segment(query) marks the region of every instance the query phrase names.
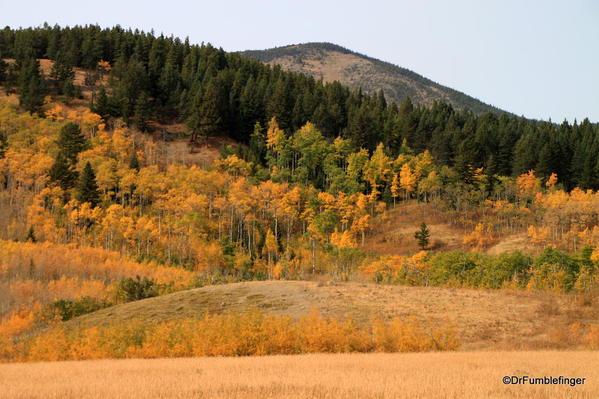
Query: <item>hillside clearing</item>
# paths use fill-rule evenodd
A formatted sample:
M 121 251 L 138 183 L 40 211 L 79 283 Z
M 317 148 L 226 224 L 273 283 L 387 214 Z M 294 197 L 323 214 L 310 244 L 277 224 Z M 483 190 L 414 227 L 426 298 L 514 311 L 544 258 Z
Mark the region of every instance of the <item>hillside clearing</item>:
M 303 281 L 263 281 L 210 286 L 124 304 L 101 310 L 70 321 L 65 324 L 68 328 L 85 328 L 132 320 L 151 321 L 166 321 L 180 318 L 201 317 L 207 312 L 214 313 L 244 312 L 249 309 L 259 309 L 267 313 L 288 315 L 297 318 L 316 308 L 324 317 L 350 317 L 362 323 L 375 316 L 388 320 L 394 317 L 414 317 L 430 325 L 447 325 L 456 327 L 462 350 L 487 349 L 535 349 L 556 347 L 556 343 L 552 343 L 548 334 L 552 328 L 565 328 L 575 321 L 597 321 L 597 316 L 591 307 L 577 307 L 569 296 L 555 296 L 522 291 L 504 291 L 394 286 L 354 283 L 335 283 L 327 284 Z
M 222 358 L 163 359 L 149 360 L 115 360 L 14 364 L 0 365 L 0 398 L 22 399 L 47 398 L 75 399 L 118 398 L 220 398 L 224 399 L 281 398 L 295 399 L 328 398 L 422 398 L 426 397 L 467 398 L 593 398 L 599 397 L 599 370 L 596 366 L 597 352 L 544 352 L 462 352 L 452 353 L 317 355 Z M 501 378 L 507 375 L 538 377 L 557 376 L 586 378 L 584 385 L 504 385 Z M 35 384 L 31 384 L 31 376 L 35 376 Z

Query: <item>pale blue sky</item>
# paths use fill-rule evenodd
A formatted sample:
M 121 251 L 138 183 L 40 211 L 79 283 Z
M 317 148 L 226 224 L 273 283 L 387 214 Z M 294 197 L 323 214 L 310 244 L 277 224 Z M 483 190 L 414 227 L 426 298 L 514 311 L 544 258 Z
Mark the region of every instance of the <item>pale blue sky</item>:
M 433 1 L 356 1 L 352 0 L 340 1 L 205 1 L 157 0 L 135 1 L 122 0 L 78 1 L 56 0 L 48 1 L 0 0 L 0 26 L 36 26 L 44 23 L 67 25 L 97 23 L 104 27 L 116 25 L 188 37 L 193 42 L 210 42 L 229 51 L 267 48 L 289 44 L 316 41 L 329 41 L 361 53 L 408 68 L 431 79 L 506 110 L 532 118 L 549 119 L 558 122 L 588 117 L 595 122 L 599 121 L 599 1 L 589 0 L 538 1 L 530 0 L 477 1 L 473 0 Z

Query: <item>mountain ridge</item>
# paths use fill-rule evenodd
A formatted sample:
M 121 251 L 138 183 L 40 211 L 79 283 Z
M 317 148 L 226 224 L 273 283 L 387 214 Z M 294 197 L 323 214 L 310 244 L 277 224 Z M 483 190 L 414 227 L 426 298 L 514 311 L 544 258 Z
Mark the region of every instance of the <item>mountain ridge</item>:
M 262 50 L 249 50 L 238 52 L 242 56 L 255 59 L 270 65 L 280 65 L 283 69 L 306 74 L 325 81 L 337 80 L 354 88 L 360 88 L 366 92 L 373 93 L 382 88 L 387 98 L 399 104 L 404 98 L 409 96 L 415 103 L 430 105 L 435 101 L 444 101 L 459 109 L 468 109 L 477 114 L 488 112 L 498 114 L 507 112 L 457 90 L 443 85 L 406 68 L 362 54 L 330 42 L 310 42 L 283 46 Z

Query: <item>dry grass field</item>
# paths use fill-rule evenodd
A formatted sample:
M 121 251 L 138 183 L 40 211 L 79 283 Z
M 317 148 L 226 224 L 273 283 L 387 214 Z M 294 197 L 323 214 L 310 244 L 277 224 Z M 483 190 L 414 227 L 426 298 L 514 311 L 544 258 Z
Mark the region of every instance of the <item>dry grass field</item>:
M 143 360 L 117 360 L 16 364 L 0 364 L 0 399 L 79 399 L 196 398 L 251 399 L 280 398 L 298 399 L 439 398 L 599 398 L 598 352 L 474 352 L 393 354 L 309 355 L 229 358 L 199 358 Z M 558 376 L 586 378 L 585 384 L 572 387 L 567 385 L 504 385 L 501 378 L 506 375 L 527 376 L 533 377 Z

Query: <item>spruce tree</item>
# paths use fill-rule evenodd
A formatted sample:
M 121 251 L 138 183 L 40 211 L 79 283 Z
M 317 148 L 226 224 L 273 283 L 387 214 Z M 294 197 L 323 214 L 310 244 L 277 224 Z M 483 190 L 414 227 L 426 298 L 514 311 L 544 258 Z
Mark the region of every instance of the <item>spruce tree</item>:
M 72 165 L 76 163 L 78 154 L 84 150 L 87 143 L 85 138 L 81 133 L 79 126 L 74 123 L 70 122 L 62 127 L 59 137 L 56 143 L 58 144 L 60 154 Z
M 5 153 L 8 146 L 8 144 L 6 136 L 1 130 L 0 133 L 0 159 L 4 158 L 5 157 Z
M 68 97 L 75 97 L 75 87 L 73 83 L 74 73 L 72 66 L 63 55 L 59 53 L 54 63 L 50 76 L 54 79 L 56 87 L 58 94 L 64 94 Z
M 2 56 L 1 52 L 0 55 L 0 84 L 2 84 L 5 82 L 6 78 L 7 67 L 8 67 Z
M 100 201 L 100 192 L 99 192 L 95 174 L 89 162 L 87 162 L 82 172 L 78 183 L 77 190 L 77 200 L 82 203 L 90 203 L 92 207 L 96 207 Z
M 65 157 L 61 152 L 59 152 L 53 164 L 49 170 L 48 174 L 50 178 L 50 181 L 54 183 L 66 191 L 74 187 L 77 181 L 78 173 L 74 170 L 73 166 Z
M 101 86 L 99 90 L 97 95 L 94 100 L 92 107 L 92 111 L 96 113 L 102 117 L 106 119 L 110 115 L 114 113 L 111 106 L 110 101 L 107 95 L 105 87 Z
M 147 131 L 149 127 L 148 122 L 151 113 L 150 106 L 151 106 L 149 98 L 144 91 L 144 93 L 141 93 L 136 102 L 135 108 L 134 110 L 133 121 L 138 129 L 143 132 Z
M 19 95 L 19 101 L 21 106 L 27 111 L 33 113 L 42 113 L 41 109 L 44 103 L 44 99 L 47 91 L 44 79 L 40 72 L 39 63 L 36 58 L 28 58 L 21 62 L 20 63 L 20 68 L 17 92 Z
M 134 150 L 132 153 L 129 163 L 129 168 L 139 171 L 140 170 L 140 166 L 139 159 L 138 159 L 136 151 Z
M 33 226 L 30 226 L 28 233 L 25 240 L 33 243 L 37 242 L 37 240 Z M 31 263 L 30 265 L 30 270 L 31 268 Z M 32 260 L 31 262 L 33 262 Z
M 421 249 L 424 250 L 428 247 L 429 243 L 430 233 L 427 226 L 425 222 L 422 222 L 419 230 L 414 233 L 414 237 L 416 238 Z
M 194 118 L 192 118 L 192 133 L 193 131 L 192 141 L 197 141 L 198 137 L 203 137 L 204 139 L 217 133 L 220 129 L 222 121 L 221 114 L 222 110 L 219 91 L 214 81 L 210 81 L 207 86 L 196 114 Z

